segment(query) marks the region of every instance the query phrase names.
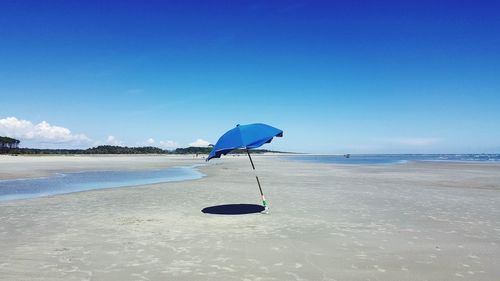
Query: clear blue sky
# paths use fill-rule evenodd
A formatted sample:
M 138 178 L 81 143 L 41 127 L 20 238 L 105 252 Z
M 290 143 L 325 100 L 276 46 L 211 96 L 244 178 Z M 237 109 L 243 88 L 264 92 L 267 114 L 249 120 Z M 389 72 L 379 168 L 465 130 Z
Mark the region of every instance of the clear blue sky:
M 500 152 L 500 1 L 174 1 L 6 1 L 0 3 L 0 120 L 10 117 L 31 122 L 35 126 L 43 121 L 72 130 L 70 134 L 84 134 L 88 140 L 79 143 L 61 142 L 59 146 L 90 146 L 107 141 L 110 136 L 126 145 L 139 145 L 151 137 L 155 143 L 170 140 L 183 147 L 199 138 L 215 143 L 218 136 L 238 123 L 264 122 L 284 130 L 286 134 L 268 147 L 274 149 L 326 153 L 355 153 Z M 34 137 L 23 142 L 34 146 L 50 146 L 51 138 L 46 136 L 43 142 Z

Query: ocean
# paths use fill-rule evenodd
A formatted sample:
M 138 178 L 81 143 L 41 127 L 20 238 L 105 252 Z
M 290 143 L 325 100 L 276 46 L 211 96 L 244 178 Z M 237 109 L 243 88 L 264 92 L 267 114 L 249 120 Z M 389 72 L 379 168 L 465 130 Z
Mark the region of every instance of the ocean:
M 399 164 L 406 163 L 410 161 L 434 161 L 457 162 L 480 163 L 492 163 L 496 162 L 500 163 L 500 154 L 351 154 L 349 158 L 342 155 L 298 155 L 282 156 L 292 160 L 313 162 L 322 163 L 361 165 Z

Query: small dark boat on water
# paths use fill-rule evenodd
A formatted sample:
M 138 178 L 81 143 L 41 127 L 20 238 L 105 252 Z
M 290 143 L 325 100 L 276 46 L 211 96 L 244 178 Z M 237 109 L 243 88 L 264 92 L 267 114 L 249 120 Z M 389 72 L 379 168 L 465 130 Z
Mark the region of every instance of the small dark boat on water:
M 344 154 L 345 159 L 346 158 L 350 158 L 350 154 Z

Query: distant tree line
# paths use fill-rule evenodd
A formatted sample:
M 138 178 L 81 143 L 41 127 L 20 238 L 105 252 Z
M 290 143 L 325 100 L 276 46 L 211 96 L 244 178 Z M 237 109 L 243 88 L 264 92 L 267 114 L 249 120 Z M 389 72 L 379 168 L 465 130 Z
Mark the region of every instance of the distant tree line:
M 19 145 L 20 141 L 16 139 L 8 137 L 4 137 L 0 136 L 0 150 L 4 150 L 17 149 Z
M 209 154 L 212 149 L 212 147 L 189 147 L 185 148 L 178 148 L 171 152 L 169 153 L 178 154 Z
M 196 147 L 178 148 L 172 151 L 166 150 L 156 147 L 146 146 L 148 147 L 131 147 L 121 146 L 103 145 L 86 149 L 46 149 L 24 148 L 19 148 L 18 146 L 20 142 L 17 140 L 5 137 L 0 137 L 0 142 L 1 146 L 0 153 L 6 154 L 37 155 L 49 154 L 52 155 L 63 155 L 86 154 L 202 154 L 209 154 L 213 147 Z M 252 149 L 252 153 L 278 152 L 269 150 L 261 149 L 260 150 Z M 245 150 L 238 149 L 230 153 L 246 153 Z
M 82 154 L 164 154 L 165 150 L 155 147 L 148 146 L 146 147 L 128 147 L 105 145 L 94 147 L 82 151 Z
M 3 151 L 3 153 L 14 154 L 59 154 L 63 155 L 76 154 L 164 154 L 167 152 L 161 148 L 153 147 L 126 147 L 118 146 L 104 145 L 86 149 L 46 149 L 24 148 L 19 148 L 7 149 Z

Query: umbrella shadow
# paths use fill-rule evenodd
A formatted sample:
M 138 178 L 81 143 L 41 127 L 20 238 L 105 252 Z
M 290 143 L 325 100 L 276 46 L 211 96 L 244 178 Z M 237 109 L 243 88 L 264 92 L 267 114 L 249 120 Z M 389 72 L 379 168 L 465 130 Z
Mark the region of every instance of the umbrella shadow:
M 200 211 L 206 214 L 231 215 L 239 215 L 256 213 L 260 213 L 266 209 L 263 206 L 254 204 L 228 204 L 224 205 L 219 205 L 215 206 L 207 207 Z

